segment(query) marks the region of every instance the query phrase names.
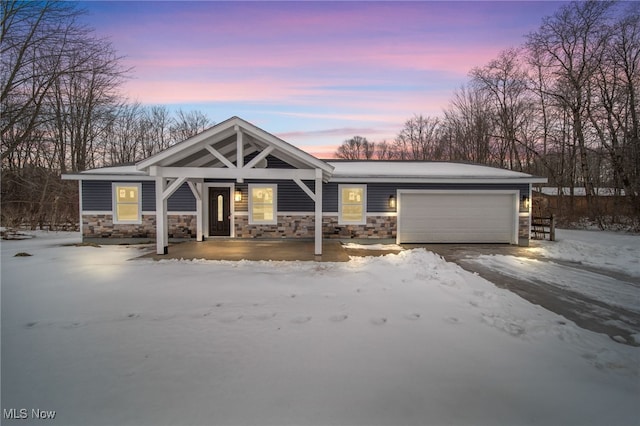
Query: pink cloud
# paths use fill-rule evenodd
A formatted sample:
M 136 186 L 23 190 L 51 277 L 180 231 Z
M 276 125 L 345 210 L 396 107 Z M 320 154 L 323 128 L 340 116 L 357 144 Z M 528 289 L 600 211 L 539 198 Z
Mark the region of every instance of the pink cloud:
M 298 149 L 299 148 L 312 155 L 317 158 L 324 159 L 329 159 L 336 158 L 335 155 L 338 145 L 298 145 Z
M 347 43 L 342 45 L 272 46 L 266 52 L 262 46 L 216 46 L 206 50 L 189 48 L 173 52 L 146 53 L 128 60 L 135 67 L 136 75 L 171 75 L 176 78 L 185 77 L 193 75 L 205 77 L 205 69 L 210 78 L 227 78 L 232 75 L 243 75 L 261 70 L 268 72 L 275 69 L 286 70 L 300 69 L 303 76 L 313 69 L 317 72 L 326 69 L 329 74 L 349 74 L 364 67 L 394 71 L 406 69 L 415 70 L 434 71 L 466 75 L 472 67 L 483 65 L 499 53 L 500 47 L 484 46 L 447 46 L 441 44 L 437 47 L 427 46 L 420 42 L 406 43 L 401 46 L 383 48 L 362 43 Z
M 264 79 L 233 81 L 186 81 L 167 79 L 152 80 L 148 79 L 129 82 L 125 83 L 125 89 L 132 98 L 137 99 L 145 103 L 158 104 L 213 102 L 256 102 L 265 101 L 276 102 L 304 95 L 307 91 L 284 83 L 279 81 L 265 78 Z

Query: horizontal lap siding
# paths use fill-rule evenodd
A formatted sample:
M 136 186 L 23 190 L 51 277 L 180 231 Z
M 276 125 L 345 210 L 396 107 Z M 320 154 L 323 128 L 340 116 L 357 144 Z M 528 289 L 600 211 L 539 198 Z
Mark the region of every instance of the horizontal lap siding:
M 315 203 L 303 189 L 298 186 L 294 181 L 278 181 L 278 211 L 287 212 L 315 212 Z M 308 186 L 311 191 L 315 192 L 315 182 L 311 181 L 302 181 Z
M 82 181 L 83 210 L 88 211 L 112 211 L 112 181 Z M 185 183 L 168 198 L 168 211 L 196 211 L 196 205 L 195 198 L 188 185 Z M 155 182 L 147 181 L 142 181 L 142 211 L 155 211 Z M 125 182 L 123 181 L 118 183 L 139 183 L 134 180 Z
M 167 203 L 168 207 L 168 211 L 196 211 L 196 202 L 195 197 L 187 183 L 185 183 L 170 196 Z M 154 197 L 154 211 L 155 209 L 155 195 Z
M 112 181 L 82 181 L 82 208 L 86 211 L 111 211 L 113 207 L 112 204 Z
M 149 181 L 143 181 L 142 184 L 142 211 L 155 211 L 155 182 Z
M 465 184 L 411 183 L 366 183 L 367 191 L 367 212 L 374 212 L 378 213 L 387 212 L 395 212 L 395 209 L 389 208 L 389 198 L 392 194 L 395 198 L 397 190 L 519 190 L 521 194 L 528 194 L 529 188 L 529 184 Z M 323 186 L 323 212 L 338 212 L 338 187 L 339 183 L 329 182 Z M 340 185 L 350 185 L 347 183 L 340 183 Z M 354 183 L 354 185 L 358 185 L 362 183 Z
M 293 180 L 267 180 L 263 181 L 255 180 L 245 180 L 245 183 L 235 184 L 235 189 L 242 191 L 242 201 L 235 203 L 235 211 L 240 212 L 244 212 L 248 211 L 248 200 L 249 196 L 248 189 L 248 184 L 263 184 L 267 185 L 276 184 L 278 188 L 277 199 L 278 205 L 277 210 L 281 212 L 315 212 L 315 203 Z M 311 191 L 315 192 L 315 181 L 302 181 L 309 187 Z
M 266 158 L 267 162 L 267 168 L 272 169 L 294 169 L 294 166 L 272 155 L 268 155 Z M 244 164 L 249 163 L 255 157 L 261 153 L 257 151 L 244 157 Z
M 521 195 L 528 195 L 529 184 L 428 184 L 418 183 L 367 183 L 367 212 L 383 213 L 396 211 L 389 207 L 389 195 L 395 195 L 398 189 L 414 190 L 519 190 Z M 290 180 L 250 180 L 243 183 L 236 183 L 234 187 L 242 192 L 242 202 L 235 202 L 235 210 L 239 212 L 248 211 L 248 183 L 278 184 L 278 211 L 287 212 L 315 212 L 315 203 L 296 183 Z M 83 211 L 112 211 L 112 181 L 82 181 L 83 201 Z M 168 199 L 168 211 L 196 211 L 196 206 L 195 198 L 186 182 Z M 323 211 L 329 213 L 338 213 L 338 183 L 333 182 L 323 184 Z M 155 182 L 149 181 L 142 181 L 142 211 L 155 211 Z M 311 190 L 315 192 L 315 181 L 303 181 Z M 212 184 L 216 182 L 206 179 L 207 183 Z

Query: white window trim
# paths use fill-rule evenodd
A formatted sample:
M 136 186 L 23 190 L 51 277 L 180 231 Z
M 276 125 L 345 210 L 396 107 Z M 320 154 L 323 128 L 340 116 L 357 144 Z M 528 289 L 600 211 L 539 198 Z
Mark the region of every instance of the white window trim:
M 113 224 L 142 224 L 142 184 L 139 182 L 135 183 L 129 182 L 112 182 L 112 218 Z M 118 186 L 134 186 L 138 188 L 138 216 L 137 220 L 133 221 L 123 221 L 117 219 L 117 197 L 116 190 Z
M 248 184 L 248 199 L 249 221 L 249 225 L 276 225 L 278 220 L 277 201 L 278 201 L 277 184 Z M 253 215 L 253 204 L 252 189 L 254 188 L 272 188 L 273 194 L 273 220 L 269 221 L 258 221 L 254 220 Z
M 367 184 L 338 184 L 338 225 L 366 225 L 367 211 Z M 363 189 L 363 199 L 361 202 L 363 206 L 363 215 L 362 220 L 358 221 L 347 221 L 343 220 L 342 214 L 343 210 L 343 199 L 342 201 L 343 188 L 359 188 Z

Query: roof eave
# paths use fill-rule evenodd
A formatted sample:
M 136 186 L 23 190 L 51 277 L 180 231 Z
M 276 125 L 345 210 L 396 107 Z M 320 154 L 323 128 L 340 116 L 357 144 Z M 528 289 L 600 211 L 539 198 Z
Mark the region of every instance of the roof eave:
M 378 176 L 346 175 L 335 175 L 329 180 L 332 182 L 352 182 L 365 183 L 370 182 L 379 183 L 386 182 L 409 183 L 462 183 L 466 184 L 477 183 L 503 184 L 516 183 L 524 183 L 528 184 L 539 183 L 546 183 L 548 179 L 539 177 L 471 177 L 439 177 L 435 176 L 431 177 L 407 176 L 388 176 L 382 177 Z
M 62 174 L 61 177 L 62 180 L 102 180 L 125 181 L 133 181 L 154 180 L 154 177 L 144 174 L 122 173 L 74 173 L 72 174 Z

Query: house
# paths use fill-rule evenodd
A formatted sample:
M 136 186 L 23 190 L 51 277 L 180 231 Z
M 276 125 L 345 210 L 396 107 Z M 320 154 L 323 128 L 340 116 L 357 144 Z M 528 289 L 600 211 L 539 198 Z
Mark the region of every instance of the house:
M 132 166 L 106 167 L 63 176 L 63 179 L 79 180 L 80 211 L 83 240 L 114 238 L 156 238 L 157 254 L 167 254 L 169 238 L 194 238 L 198 241 L 211 238 L 314 238 L 316 255 L 322 254 L 322 238 L 394 238 L 399 243 L 502 243 L 527 245 L 529 240 L 531 184 L 547 180 L 522 173 L 477 165 L 439 162 L 357 161 L 321 160 L 238 117 L 233 117 Z

